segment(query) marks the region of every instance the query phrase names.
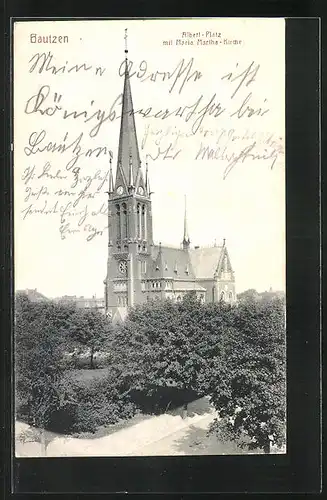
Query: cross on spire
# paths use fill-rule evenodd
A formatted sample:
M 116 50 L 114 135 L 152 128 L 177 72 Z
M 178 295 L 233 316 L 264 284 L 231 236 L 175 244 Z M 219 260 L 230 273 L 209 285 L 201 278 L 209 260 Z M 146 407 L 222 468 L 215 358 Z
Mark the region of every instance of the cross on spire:
M 127 43 L 128 37 L 128 30 L 129 29 L 125 28 L 125 34 L 124 38 L 125 42 L 125 54 L 128 54 L 128 47 Z

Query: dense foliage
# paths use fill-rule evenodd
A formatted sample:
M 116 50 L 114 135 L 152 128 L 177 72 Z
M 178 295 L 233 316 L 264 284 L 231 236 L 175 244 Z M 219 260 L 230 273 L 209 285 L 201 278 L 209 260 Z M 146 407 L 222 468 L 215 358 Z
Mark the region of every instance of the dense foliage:
M 110 348 L 110 343 L 112 331 L 111 323 L 108 320 L 99 310 L 93 309 L 75 309 L 75 310 L 71 317 L 71 325 L 69 331 L 69 341 L 75 348 L 74 355 L 78 354 L 86 350 L 89 354 L 89 362 L 91 370 L 95 367 L 94 362 L 94 356 L 97 351 L 108 351 Z
M 73 395 L 70 381 L 66 376 L 71 367 L 67 360 L 67 355 L 74 350 L 88 347 L 91 352 L 91 357 L 95 349 L 108 342 L 111 330 L 109 322 L 100 313 L 92 311 L 82 311 L 70 306 L 57 304 L 53 302 L 32 302 L 22 293 L 16 297 L 15 308 L 15 367 L 16 409 L 19 416 L 36 426 L 43 427 L 49 425 L 53 420 L 56 413 L 64 413 L 68 409 L 78 405 L 78 392 Z M 99 331 L 99 340 L 96 336 Z
M 205 306 L 191 293 L 182 302 L 174 303 L 169 300 L 140 305 L 131 310 L 126 322 L 119 326 L 116 332 L 113 348 L 114 363 L 124 367 L 125 384 L 132 384 L 134 388 L 141 388 L 151 390 L 151 388 L 172 386 L 182 389 L 191 389 L 201 394 L 206 394 L 207 377 L 213 358 L 218 356 L 220 351 L 220 341 L 231 307 L 223 303 Z
M 242 446 L 261 448 L 268 452 L 271 444 L 279 445 L 285 443 L 285 315 L 283 299 L 268 295 L 262 296 L 251 291 L 242 297 L 238 305 L 232 306 L 222 302 L 215 304 L 203 304 L 191 293 L 182 302 L 160 301 L 139 305 L 131 309 L 125 322 L 114 329 L 108 319 L 99 312 L 83 310 L 51 303 L 32 303 L 24 296 L 17 296 L 15 335 L 16 359 L 16 385 L 20 415 L 37 426 L 50 425 L 76 431 L 94 431 L 98 426 L 116 422 L 122 418 L 129 418 L 140 408 L 154 413 L 157 406 L 163 411 L 173 398 L 183 404 L 190 397 L 209 395 L 219 415 L 210 430 L 221 438 L 235 440 Z M 84 385 L 73 379 L 65 358 L 74 348 L 76 352 L 88 349 L 90 368 L 94 367 L 94 353 L 100 350 L 110 354 L 105 377 Z
M 105 377 L 97 378 L 90 381 L 76 381 L 68 371 L 64 378 L 67 390 L 66 397 L 67 404 L 58 411 L 53 413 L 49 425 L 53 430 L 69 432 L 95 432 L 98 427 L 115 423 L 122 419 L 130 418 L 136 413 L 137 407 L 133 401 L 131 401 L 128 394 L 125 395 L 120 384 L 120 377 L 116 370 L 111 367 L 106 372 Z
M 274 298 L 268 301 L 248 301 L 240 304 L 233 311 L 232 326 L 225 339 L 225 360 L 221 364 L 225 365 L 223 372 L 220 364 L 212 372 L 209 390 L 214 406 L 218 409 L 221 420 L 214 423 L 212 430 L 216 432 L 220 438 L 237 440 L 240 446 L 246 446 L 251 449 L 260 448 L 269 453 L 271 444 L 279 446 L 285 443 L 286 395 L 285 334 L 285 320 L 284 301 L 278 298 Z
M 64 356 L 66 345 L 64 332 L 68 330 L 72 309 L 64 308 L 52 303 L 32 303 L 25 295 L 19 295 L 16 300 L 15 323 L 15 366 L 16 402 L 19 411 L 25 414 L 28 421 L 38 426 L 46 425 L 52 413 L 62 405 L 62 375 L 65 369 Z

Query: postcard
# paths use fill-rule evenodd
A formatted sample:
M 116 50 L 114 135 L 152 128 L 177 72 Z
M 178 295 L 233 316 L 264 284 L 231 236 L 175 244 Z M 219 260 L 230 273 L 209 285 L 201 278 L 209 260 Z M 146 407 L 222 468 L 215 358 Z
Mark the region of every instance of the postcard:
M 220 455 L 286 453 L 285 256 L 285 20 L 280 18 L 186 18 L 182 19 L 74 20 L 15 21 L 14 25 L 13 122 L 15 313 L 15 457 Z

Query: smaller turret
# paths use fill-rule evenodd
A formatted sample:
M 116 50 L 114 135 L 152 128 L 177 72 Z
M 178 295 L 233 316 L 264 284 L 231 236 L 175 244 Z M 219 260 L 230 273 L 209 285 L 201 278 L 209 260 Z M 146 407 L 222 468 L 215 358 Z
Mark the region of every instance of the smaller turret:
M 185 196 L 185 200 L 184 219 L 184 230 L 182 246 L 183 244 L 183 250 L 188 250 L 190 246 L 190 240 L 188 232 L 187 217 L 187 211 L 186 198 L 186 194 Z

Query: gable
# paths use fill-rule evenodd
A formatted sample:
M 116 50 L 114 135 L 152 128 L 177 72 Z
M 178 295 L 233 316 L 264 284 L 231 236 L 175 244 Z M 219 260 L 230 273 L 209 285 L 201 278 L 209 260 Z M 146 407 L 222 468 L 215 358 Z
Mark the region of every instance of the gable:
M 213 279 L 214 276 L 218 268 L 223 250 L 223 246 L 218 246 L 214 247 L 202 248 L 191 249 L 189 252 L 192 265 L 195 275 L 197 279 Z
M 218 279 L 231 279 L 233 275 L 233 270 L 231 264 L 231 263 L 228 252 L 226 247 L 224 247 L 224 249 L 221 255 L 217 271 L 217 275 Z

